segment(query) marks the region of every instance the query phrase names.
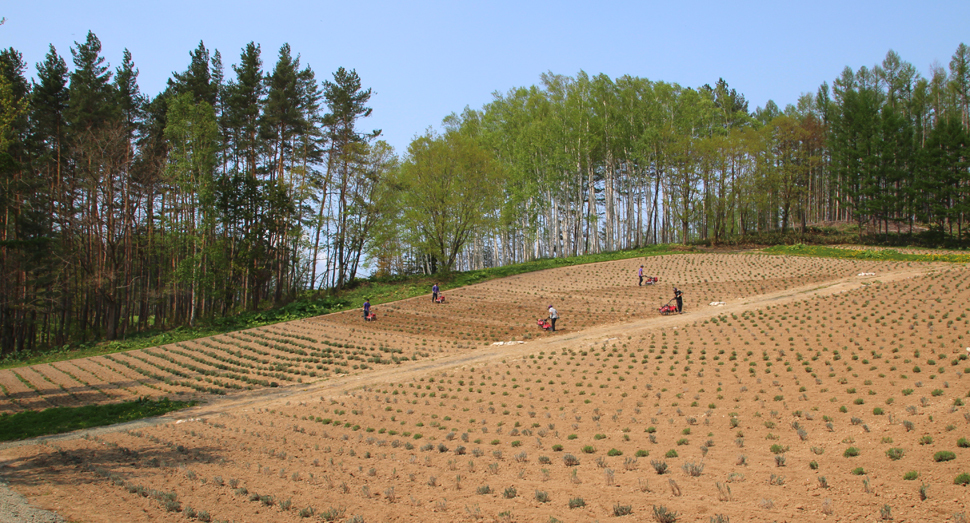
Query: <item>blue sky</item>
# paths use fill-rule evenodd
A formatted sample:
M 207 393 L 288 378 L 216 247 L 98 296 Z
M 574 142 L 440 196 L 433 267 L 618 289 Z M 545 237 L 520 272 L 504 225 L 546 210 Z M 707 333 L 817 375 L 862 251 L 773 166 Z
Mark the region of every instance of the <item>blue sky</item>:
M 614 78 L 626 74 L 696 87 L 723 78 L 749 100 L 751 110 L 772 99 L 781 107 L 837 77 L 846 65 L 855 68 L 877 64 L 891 48 L 926 76 L 933 62 L 946 67 L 959 42 L 970 43 L 970 3 L 966 1 L 821 0 L 810 2 L 739 2 L 707 1 L 575 2 L 571 1 L 415 2 L 246 1 L 218 2 L 172 0 L 159 2 L 9 0 L 0 5 L 0 15 L 8 20 L 0 29 L 0 45 L 21 51 L 32 75 L 52 43 L 70 65 L 70 47 L 92 30 L 102 40 L 104 57 L 115 68 L 127 47 L 140 71 L 139 83 L 144 94 L 157 95 L 173 72 L 186 70 L 190 53 L 202 39 L 210 50 L 220 49 L 229 76 L 243 46 L 251 40 L 262 46 L 265 70 L 273 68 L 280 45 L 287 43 L 323 80 L 340 66 L 356 69 L 364 85 L 373 89 L 373 116 L 361 127 L 383 129 L 383 137 L 402 154 L 413 136 L 465 107 L 480 108 L 495 92 L 538 83 L 540 74 L 547 71 L 572 76 L 581 70 Z

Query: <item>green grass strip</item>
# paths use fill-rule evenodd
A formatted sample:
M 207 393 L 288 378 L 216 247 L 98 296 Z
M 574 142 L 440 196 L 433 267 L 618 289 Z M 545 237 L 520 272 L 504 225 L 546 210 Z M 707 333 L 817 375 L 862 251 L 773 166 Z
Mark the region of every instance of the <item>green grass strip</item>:
M 766 248 L 763 252 L 771 254 L 833 258 L 864 260 L 908 262 L 933 262 L 970 263 L 970 254 L 955 254 L 951 253 L 931 254 L 904 253 L 891 249 L 849 249 L 810 245 L 797 244 L 793 245 L 778 245 Z
M 161 415 L 173 411 L 196 405 L 196 401 L 172 401 L 165 397 L 156 401 L 145 398 L 121 403 L 99 405 L 90 405 L 79 407 L 59 407 L 46 409 L 42 411 L 28 411 L 12 414 L 6 413 L 0 416 L 0 441 L 9 441 L 67 432 L 82 429 L 108 425 Z

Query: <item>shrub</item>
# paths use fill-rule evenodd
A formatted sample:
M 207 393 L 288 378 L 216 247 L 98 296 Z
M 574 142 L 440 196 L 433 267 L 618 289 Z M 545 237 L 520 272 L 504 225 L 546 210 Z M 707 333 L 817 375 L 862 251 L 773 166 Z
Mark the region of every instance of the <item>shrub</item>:
M 703 463 L 698 464 L 691 462 L 686 462 L 682 465 L 682 469 L 690 476 L 694 477 L 698 477 L 702 474 L 704 467 Z
M 970 484 L 970 474 L 966 473 L 959 474 L 954 480 L 954 484 L 966 486 L 968 484 Z
M 916 471 L 909 471 L 905 473 L 904 472 L 903 479 L 909 481 L 917 479 L 919 477 L 919 473 Z
M 339 508 L 331 507 L 331 508 L 321 513 L 321 520 L 328 522 L 333 522 L 337 520 L 342 517 L 346 509 L 341 507 Z
M 859 455 L 860 454 L 860 450 L 858 448 L 854 447 L 848 447 L 844 452 L 844 456 L 847 457 L 855 457 Z
M 560 452 L 563 450 L 563 446 L 560 444 L 555 444 L 557 445 L 553 445 L 552 450 L 555 452 Z
M 957 446 L 961 448 L 970 448 L 970 441 L 969 441 L 965 438 L 960 438 L 957 442 Z
M 817 461 L 812 460 L 814 461 L 810 461 L 809 466 L 811 470 L 817 470 L 819 466 L 817 462 Z
M 669 510 L 663 505 L 658 506 L 654 505 L 653 508 L 654 519 L 659 523 L 675 523 L 678 517 L 678 513 Z
M 850 472 L 854 475 L 864 475 L 865 471 L 863 467 L 858 467 L 854 469 Z
M 642 457 L 646 457 L 649 455 L 649 451 L 642 449 L 636 450 L 635 457 L 639 458 Z
M 535 493 L 535 499 L 541 503 L 545 503 L 549 501 L 549 496 L 547 492 L 546 491 L 542 491 L 536 490 Z
M 933 459 L 936 462 L 941 462 L 953 460 L 956 457 L 954 453 L 950 451 L 940 451 L 934 454 Z
M 674 449 L 670 449 L 665 453 L 665 457 L 668 458 L 674 458 L 678 457 L 678 453 Z
M 587 445 L 581 448 L 582 453 L 590 454 L 595 453 L 595 449 L 593 446 Z
M 668 466 L 665 461 L 659 460 L 651 460 L 651 466 L 655 469 L 656 473 L 661 475 L 666 473 L 668 469 Z
M 507 499 L 511 499 L 516 497 L 517 493 L 517 491 L 514 486 L 511 486 L 506 488 L 503 492 L 503 497 Z
M 886 451 L 886 455 L 893 461 L 901 459 L 904 455 L 904 450 L 900 448 L 892 448 Z
M 876 415 L 882 415 L 884 414 L 884 410 L 881 408 L 877 407 L 873 409 L 873 414 Z
M 477 494 L 484 495 L 490 494 L 492 491 L 489 485 L 483 485 L 485 486 L 481 486 L 476 489 Z
M 580 460 L 571 454 L 564 454 L 563 457 L 563 461 L 566 466 L 577 466 L 580 464 Z
M 623 454 L 620 450 L 613 448 L 612 448 L 608 451 L 607 455 L 612 457 L 613 456 L 619 456 Z
M 625 505 L 615 504 L 613 507 L 613 514 L 618 517 L 621 516 L 628 515 L 632 513 L 632 505 Z
M 925 445 L 932 444 L 933 440 L 932 436 L 928 435 L 925 435 L 920 438 L 919 443 L 921 445 Z
M 776 444 L 774 444 L 770 447 L 770 451 L 774 454 L 782 454 L 788 451 L 789 447 Z
M 585 502 L 583 498 L 571 498 L 568 503 L 569 508 L 571 509 L 585 507 Z

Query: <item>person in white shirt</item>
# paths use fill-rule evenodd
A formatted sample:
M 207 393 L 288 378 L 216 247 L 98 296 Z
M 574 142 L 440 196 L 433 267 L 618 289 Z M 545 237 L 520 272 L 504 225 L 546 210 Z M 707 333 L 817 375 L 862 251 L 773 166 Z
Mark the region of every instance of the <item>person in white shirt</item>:
M 548 308 L 549 314 L 550 330 L 555 332 L 556 328 L 556 321 L 558 318 L 558 314 L 555 308 L 550 304 Z

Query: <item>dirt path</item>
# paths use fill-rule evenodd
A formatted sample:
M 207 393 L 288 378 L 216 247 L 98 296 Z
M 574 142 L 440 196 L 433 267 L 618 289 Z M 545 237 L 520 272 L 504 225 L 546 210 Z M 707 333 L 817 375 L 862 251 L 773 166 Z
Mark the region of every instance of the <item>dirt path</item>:
M 262 389 L 211 399 L 198 406 L 162 416 L 102 427 L 0 444 L 0 450 L 27 445 L 56 442 L 167 423 L 179 419 L 208 417 L 230 410 L 260 407 L 269 408 L 289 402 L 315 397 L 335 397 L 359 388 L 404 381 L 448 368 L 484 364 L 523 357 L 541 351 L 557 350 L 562 347 L 582 347 L 614 337 L 660 328 L 675 328 L 722 315 L 741 312 L 766 306 L 774 306 L 815 297 L 832 295 L 860 288 L 876 282 L 884 283 L 908 279 L 939 270 L 933 266 L 861 277 L 852 276 L 820 284 L 816 283 L 808 285 L 756 296 L 724 301 L 724 305 L 718 306 L 688 304 L 687 311 L 681 315 L 665 316 L 653 315 L 633 320 L 597 326 L 579 331 L 567 331 L 514 345 L 495 345 L 465 353 L 379 369 L 363 374 L 331 379 L 310 384 L 295 385 L 273 389 Z

